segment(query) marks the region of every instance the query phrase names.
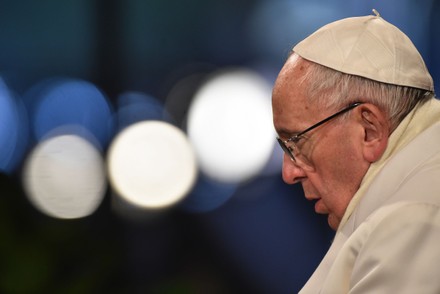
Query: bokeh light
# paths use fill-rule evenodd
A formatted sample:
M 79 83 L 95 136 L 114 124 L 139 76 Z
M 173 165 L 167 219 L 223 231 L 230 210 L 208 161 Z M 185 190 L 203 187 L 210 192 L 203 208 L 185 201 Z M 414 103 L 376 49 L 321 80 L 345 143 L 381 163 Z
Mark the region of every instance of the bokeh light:
M 197 166 L 195 156 L 191 145 L 182 131 L 169 123 L 157 121 L 145 121 L 131 125 L 118 134 L 110 146 L 107 159 L 110 182 L 116 193 L 132 204 L 145 208 L 157 209 L 172 206 L 186 196 L 193 186 L 197 175 Z
M 218 73 L 209 79 L 198 91 L 190 107 L 188 119 L 188 133 L 191 141 L 194 145 L 201 169 L 210 177 L 220 182 L 235 183 L 246 181 L 261 172 L 273 151 L 275 132 L 273 128 L 271 106 L 271 88 L 267 82 L 255 72 L 243 69 L 234 69 Z
M 28 121 L 27 117 L 20 100 L 12 94 L 5 83 L 0 78 L 0 171 L 8 173 L 13 172 L 20 161 L 25 149 L 27 143 Z
M 113 134 L 112 108 L 108 102 L 106 96 L 93 84 L 83 80 L 54 78 L 55 79 L 46 80 L 36 85 L 25 94 L 25 101 L 29 112 L 34 138 L 38 141 L 44 138 L 48 133 L 54 129 L 64 125 L 79 125 L 83 127 L 96 137 L 102 149 L 104 149 L 110 140 Z
M 29 200 L 35 207 L 43 213 L 56 218 L 68 219 L 85 217 L 93 213 L 101 203 L 104 197 L 107 183 L 105 173 L 105 166 L 101 155 L 94 145 L 80 136 L 71 134 L 67 135 L 53 136 L 39 143 L 30 154 L 25 163 L 23 174 L 24 187 Z

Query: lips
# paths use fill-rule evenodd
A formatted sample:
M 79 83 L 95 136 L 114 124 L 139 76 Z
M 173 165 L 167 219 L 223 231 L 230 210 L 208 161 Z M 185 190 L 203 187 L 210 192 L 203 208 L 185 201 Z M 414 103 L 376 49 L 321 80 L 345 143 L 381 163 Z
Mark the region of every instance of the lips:
M 326 207 L 323 202 L 321 198 L 317 197 L 316 197 L 305 195 L 305 198 L 310 201 L 315 201 L 315 207 L 314 205 L 315 211 L 316 213 L 321 214 L 327 214 L 328 212 Z
M 310 201 L 319 200 L 320 198 L 316 196 L 311 195 L 304 193 L 305 194 L 305 198 Z
M 321 197 L 318 196 L 318 193 L 310 192 L 315 190 L 307 189 L 307 192 L 305 191 L 306 189 L 304 189 L 304 182 L 303 184 L 303 188 L 304 194 L 306 199 L 310 201 L 314 201 L 315 203 L 314 207 L 317 214 L 328 214 L 329 212 L 327 207 L 324 203 Z

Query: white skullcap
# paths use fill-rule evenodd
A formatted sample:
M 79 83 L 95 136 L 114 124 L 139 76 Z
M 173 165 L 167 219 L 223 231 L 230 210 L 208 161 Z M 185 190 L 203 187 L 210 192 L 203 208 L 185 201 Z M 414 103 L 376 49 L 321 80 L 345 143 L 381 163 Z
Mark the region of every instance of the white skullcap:
M 433 79 L 427 69 L 422 57 L 410 39 L 399 29 L 382 18 L 374 9 L 375 15 L 347 18 L 333 22 L 324 26 L 296 45 L 293 49 L 298 55 L 308 60 L 344 73 L 355 75 L 386 83 L 417 88 L 434 91 Z

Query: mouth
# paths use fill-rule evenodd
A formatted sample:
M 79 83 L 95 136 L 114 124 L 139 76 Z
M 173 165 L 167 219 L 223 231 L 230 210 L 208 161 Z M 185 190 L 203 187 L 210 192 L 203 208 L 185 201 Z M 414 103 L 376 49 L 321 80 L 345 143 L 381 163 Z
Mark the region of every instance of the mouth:
M 320 197 L 314 193 L 304 193 L 305 197 L 308 201 L 310 201 L 314 202 L 314 209 L 317 214 L 329 214 L 329 212 L 321 197 Z

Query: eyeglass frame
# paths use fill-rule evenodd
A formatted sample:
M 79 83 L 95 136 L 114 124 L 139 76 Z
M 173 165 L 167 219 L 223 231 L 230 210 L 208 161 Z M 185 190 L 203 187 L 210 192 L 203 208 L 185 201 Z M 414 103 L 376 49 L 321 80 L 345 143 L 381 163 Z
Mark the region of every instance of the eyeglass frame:
M 293 150 L 285 144 L 289 143 L 287 142 L 292 142 L 296 147 L 296 144 L 301 138 L 304 134 L 312 130 L 333 119 L 347 112 L 364 103 L 365 102 L 354 102 L 347 107 L 335 113 L 302 131 L 284 141 L 280 138 L 278 137 L 276 138 L 283 151 L 288 155 L 293 162 L 296 162 L 295 155 L 294 157 Z

